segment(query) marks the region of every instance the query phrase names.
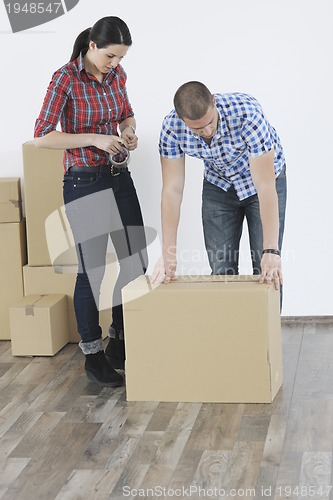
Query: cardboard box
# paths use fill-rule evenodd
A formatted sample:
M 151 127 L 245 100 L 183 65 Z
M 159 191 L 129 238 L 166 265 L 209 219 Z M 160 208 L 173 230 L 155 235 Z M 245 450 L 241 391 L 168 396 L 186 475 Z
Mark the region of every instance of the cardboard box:
M 68 334 L 68 320 L 66 295 L 33 295 L 24 297 L 21 301 L 16 304 L 11 306 L 9 310 L 11 333 L 11 344 L 13 356 L 51 356 L 55 354 L 68 343 L 69 339 Z
M 206 276 L 196 277 L 184 276 L 169 284 L 151 287 L 147 277 L 141 276 L 123 288 L 126 356 L 126 384 L 128 401 L 151 401 L 214 402 L 241 403 L 268 403 L 273 400 L 282 383 L 282 354 L 280 328 L 279 292 L 271 285 L 257 283 L 257 276 Z
M 16 302 L 22 298 L 24 294 L 23 289 L 23 283 L 22 268 L 26 263 L 26 244 L 25 221 L 24 218 L 21 222 L 0 224 L 0 316 L 0 340 L 10 340 L 9 307 L 12 303 Z
M 0 178 L 0 223 L 5 223 L 20 222 L 22 218 L 22 202 L 21 198 L 20 177 L 9 177 L 7 178 Z
M 25 207 L 27 223 L 28 266 L 74 265 L 78 263 L 72 235 L 68 221 L 63 208 L 64 204 L 63 197 L 63 179 L 64 173 L 63 160 L 63 150 L 54 150 L 35 147 L 32 142 L 23 144 L 24 183 L 25 191 Z
M 77 325 L 73 302 L 73 297 L 77 271 L 77 266 L 50 266 L 32 267 L 27 265 L 23 267 L 24 289 L 25 295 L 46 294 L 63 294 L 67 296 L 68 321 L 69 333 L 69 342 L 80 342 L 80 336 L 77 330 Z M 110 253 L 107 257 L 107 263 L 104 277 L 102 282 L 100 300 L 100 325 L 103 331 L 103 339 L 108 335 L 108 328 L 111 322 L 111 315 L 112 295 L 118 272 L 118 266 L 115 254 Z

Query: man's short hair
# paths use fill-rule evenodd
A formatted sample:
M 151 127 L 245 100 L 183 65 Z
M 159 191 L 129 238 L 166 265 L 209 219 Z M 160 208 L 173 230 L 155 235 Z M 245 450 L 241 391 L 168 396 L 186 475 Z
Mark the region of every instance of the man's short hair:
M 213 104 L 212 95 L 208 88 L 200 82 L 196 81 L 190 81 L 180 86 L 176 92 L 174 98 L 174 106 L 179 117 L 183 119 L 186 118 L 190 120 L 197 120 L 202 118 Z

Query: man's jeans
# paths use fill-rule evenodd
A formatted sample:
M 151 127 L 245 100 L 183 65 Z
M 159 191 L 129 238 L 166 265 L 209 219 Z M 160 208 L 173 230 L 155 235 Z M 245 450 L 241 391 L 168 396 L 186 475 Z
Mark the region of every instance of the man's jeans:
M 68 172 L 64 177 L 64 199 L 66 206 L 66 212 L 73 234 L 77 251 L 79 266 L 74 295 L 74 306 L 76 315 L 78 330 L 82 340 L 80 346 L 85 354 L 97 352 L 102 347 L 101 338 L 102 334 L 100 325 L 98 308 L 100 289 L 105 269 L 105 263 L 109 234 L 116 252 L 119 264 L 119 274 L 114 290 L 112 302 L 112 326 L 117 329 L 123 329 L 123 315 L 121 295 L 121 288 L 140 275 L 145 273 L 147 266 L 146 240 L 141 211 L 135 188 L 129 171 L 125 168 L 117 177 L 106 173 L 90 173 L 88 167 L 86 172 Z
M 226 192 L 220 188 L 204 180 L 202 195 L 202 215 L 205 244 L 212 273 L 217 275 L 234 274 L 239 274 L 239 247 L 244 218 L 246 218 L 249 232 L 249 237 L 253 274 L 261 274 L 260 264 L 263 247 L 263 239 L 258 196 L 254 195 L 240 202 L 233 186 Z M 286 201 L 286 174 L 285 167 L 276 180 L 276 188 L 278 196 L 279 212 L 279 248 L 281 251 L 284 228 Z

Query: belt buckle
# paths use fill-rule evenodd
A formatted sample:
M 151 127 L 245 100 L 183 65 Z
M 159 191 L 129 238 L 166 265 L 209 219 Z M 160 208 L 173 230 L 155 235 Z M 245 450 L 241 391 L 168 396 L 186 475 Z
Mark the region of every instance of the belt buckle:
M 113 165 L 111 165 L 111 170 L 110 168 L 111 174 L 111 176 L 116 176 L 120 175 L 120 169 L 116 167 Z

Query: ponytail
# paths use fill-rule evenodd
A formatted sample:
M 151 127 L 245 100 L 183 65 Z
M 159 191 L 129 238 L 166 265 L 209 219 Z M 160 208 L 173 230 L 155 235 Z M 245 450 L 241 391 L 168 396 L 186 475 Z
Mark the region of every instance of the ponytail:
M 91 28 L 87 28 L 87 29 L 80 33 L 76 39 L 73 47 L 73 51 L 70 60 L 71 61 L 75 60 L 80 54 L 82 51 L 84 56 L 88 49 L 90 40 L 90 36 Z
M 80 53 L 84 56 L 88 50 L 90 41 L 93 40 L 98 48 L 103 48 L 109 45 L 118 44 L 127 46 L 131 46 L 132 40 L 130 32 L 125 22 L 118 17 L 110 16 L 109 17 L 105 17 L 96 22 L 93 27 L 87 29 L 81 33 L 79 35 L 75 41 L 70 61 L 72 61 L 78 57 Z

